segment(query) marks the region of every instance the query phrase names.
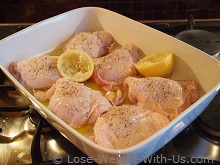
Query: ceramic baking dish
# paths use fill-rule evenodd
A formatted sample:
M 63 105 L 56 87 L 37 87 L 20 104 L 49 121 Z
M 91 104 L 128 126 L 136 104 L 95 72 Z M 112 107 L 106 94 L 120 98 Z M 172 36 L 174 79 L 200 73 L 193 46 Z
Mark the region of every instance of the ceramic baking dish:
M 17 87 L 21 91 L 31 100 L 37 111 L 70 141 L 87 155 L 91 157 L 95 162 L 102 164 L 137 164 L 154 153 L 173 138 L 193 121 L 206 107 L 213 99 L 220 87 L 220 63 L 205 53 L 174 38 L 154 29 L 135 21 L 113 12 L 105 9 L 93 7 L 86 7 L 73 10 L 35 24 L 0 41 L 0 66 L 3 71 Z M 142 50 L 143 54 L 148 54 L 168 50 L 174 53 L 175 67 L 172 75 L 172 79 L 184 80 L 191 79 L 198 81 L 201 87 L 201 98 L 176 118 L 168 125 L 149 138 L 134 146 L 123 150 L 117 150 L 107 149 L 99 146 L 76 131 L 60 119 L 36 99 L 8 72 L 8 64 L 13 61 L 17 61 L 44 54 L 49 52 L 56 48 L 59 44 L 65 41 L 74 33 L 84 31 L 94 31 L 97 30 L 104 30 L 112 34 L 116 41 L 123 45 L 130 42 L 134 44 Z

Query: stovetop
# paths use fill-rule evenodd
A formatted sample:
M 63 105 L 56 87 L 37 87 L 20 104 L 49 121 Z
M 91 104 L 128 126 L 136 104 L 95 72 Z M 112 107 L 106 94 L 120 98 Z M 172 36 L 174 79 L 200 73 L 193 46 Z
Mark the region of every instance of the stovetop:
M 28 100 L 17 92 L 15 88 L 7 81 L 3 81 L 6 77 L 0 73 L 1 78 L 0 85 L 0 160 L 0 164 L 66 164 L 86 164 L 84 163 L 97 164 L 90 159 L 57 131 L 51 127 L 42 117 L 37 114 L 30 104 L 29 100 Z M 210 135 L 201 125 L 208 121 L 207 116 L 211 116 L 211 126 L 217 125 L 217 131 L 220 131 L 220 105 L 220 95 L 217 95 L 215 98 L 202 114 L 188 127 L 167 144 L 154 154 L 141 163 L 139 164 L 154 163 L 167 163 L 171 164 L 176 163 L 205 163 L 220 164 L 220 136 Z M 183 26 L 183 23 L 179 24 L 166 22 L 160 23 L 150 22 L 141 22 L 166 33 L 172 35 L 182 30 Z M 1 26 L 0 24 L 0 39 L 1 39 L 28 26 L 26 25 L 19 24 L 11 26 L 7 25 Z M 216 24 L 209 29 L 213 29 L 220 26 L 220 24 Z

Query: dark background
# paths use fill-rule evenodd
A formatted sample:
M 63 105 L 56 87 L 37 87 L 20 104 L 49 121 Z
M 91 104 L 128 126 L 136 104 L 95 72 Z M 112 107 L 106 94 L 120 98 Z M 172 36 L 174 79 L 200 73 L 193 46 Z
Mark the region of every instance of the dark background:
M 189 14 L 192 14 L 195 19 L 220 19 L 220 0 L 0 0 L 0 23 L 35 23 L 45 19 L 56 15 L 76 8 L 88 6 L 94 6 L 106 8 L 136 20 L 172 20 L 187 19 Z

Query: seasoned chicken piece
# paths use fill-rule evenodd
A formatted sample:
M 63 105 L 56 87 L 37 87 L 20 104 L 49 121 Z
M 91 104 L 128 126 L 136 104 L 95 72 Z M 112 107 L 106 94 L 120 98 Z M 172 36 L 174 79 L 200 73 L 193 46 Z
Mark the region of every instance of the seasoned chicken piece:
M 57 56 L 38 56 L 40 57 L 35 57 L 17 62 L 13 62 L 9 64 L 9 70 L 12 75 L 19 81 L 20 81 L 23 86 L 28 87 L 35 89 L 44 88 L 50 88 L 61 76 L 57 68 Z
M 94 138 L 96 143 L 101 146 L 112 149 L 124 149 L 132 146 L 146 139 L 165 126 L 170 122 L 168 118 L 161 114 L 153 111 L 148 110 L 142 106 L 128 105 L 124 105 L 120 106 L 113 106 L 109 111 L 98 118 L 94 126 Z
M 67 43 L 64 47 L 63 50 L 64 52 L 75 49 L 81 50 L 85 52 L 91 56 L 92 58 L 96 58 L 102 56 L 106 54 L 113 43 L 113 37 L 108 32 L 102 31 L 97 31 L 95 32 L 81 32 L 74 35 Z
M 108 110 L 111 106 L 111 105 L 105 97 L 99 91 L 93 90 L 87 87 L 83 84 L 79 83 L 63 78 L 61 78 L 48 90 L 46 94 L 47 98 L 49 98 L 49 104 L 48 108 L 53 112 L 60 118 L 72 127 L 77 128 L 90 123 L 94 123 L 100 115 L 104 112 L 108 111 Z
M 196 82 L 191 80 L 187 81 L 188 80 L 182 81 L 177 81 L 159 77 L 138 78 L 132 77 L 128 77 L 124 82 L 128 87 L 128 94 L 129 100 L 133 103 L 138 105 L 142 104 L 143 105 L 148 109 L 162 113 L 169 117 L 172 120 L 199 98 L 199 86 Z
M 196 102 L 198 100 L 199 96 L 199 84 L 196 82 L 192 80 L 178 80 L 177 82 L 180 84 L 184 91 L 185 93 L 186 91 L 187 98 L 190 103 Z
M 137 62 L 138 58 L 138 49 L 132 44 L 126 44 L 125 46 L 115 50 L 106 56 L 94 59 L 93 60 L 95 68 L 92 76 L 91 79 L 93 81 L 107 91 L 111 90 L 120 85 L 123 84 L 124 79 L 129 76 L 135 76 L 137 73 L 136 69 L 134 65 Z

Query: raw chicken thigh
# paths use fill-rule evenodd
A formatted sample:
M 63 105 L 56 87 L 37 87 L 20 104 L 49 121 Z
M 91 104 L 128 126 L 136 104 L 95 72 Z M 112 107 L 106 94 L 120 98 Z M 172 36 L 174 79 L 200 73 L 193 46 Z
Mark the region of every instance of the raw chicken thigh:
M 63 50 L 64 52 L 75 49 L 81 50 L 85 52 L 91 56 L 92 58 L 96 58 L 104 55 L 108 52 L 109 48 L 113 43 L 113 37 L 108 32 L 102 31 L 98 31 L 94 32 L 81 32 L 74 35 L 67 43 L 64 47 Z
M 20 81 L 23 86 L 28 87 L 35 89 L 44 88 L 50 88 L 61 76 L 57 68 L 57 61 L 58 57 L 56 56 L 43 56 L 35 57 L 17 62 L 13 62 L 9 64 L 9 70 L 12 75 L 19 81 Z
M 115 50 L 106 56 L 94 59 L 93 60 L 95 68 L 91 79 L 97 84 L 107 91 L 113 89 L 119 85 L 123 84 L 124 79 L 129 76 L 135 76 L 137 73 L 136 69 L 134 65 L 137 62 L 138 58 L 138 49 L 132 44 L 126 44 L 125 46 Z
M 105 97 L 99 91 L 93 90 L 87 87 L 83 84 L 79 83 L 63 78 L 61 78 L 48 90 L 46 94 L 47 98 L 49 98 L 49 104 L 48 108 L 69 125 L 74 128 L 77 128 L 90 123 L 94 123 L 100 115 L 104 112 L 108 111 L 111 106 L 111 105 Z
M 95 142 L 99 145 L 107 148 L 114 149 L 124 149 L 132 146 L 146 139 L 165 126 L 170 122 L 168 118 L 161 114 L 153 111 L 148 110 L 142 106 L 128 105 L 123 105 L 121 106 L 113 106 L 109 111 L 98 118 L 94 126 L 94 134 Z
M 139 78 L 131 77 L 127 77 L 124 82 L 128 87 L 128 94 L 129 100 L 133 103 L 138 105 L 142 104 L 143 105 L 148 109 L 162 113 L 169 117 L 171 120 L 177 116 L 199 98 L 199 86 L 196 82 L 191 80 L 179 81 L 158 77 Z

